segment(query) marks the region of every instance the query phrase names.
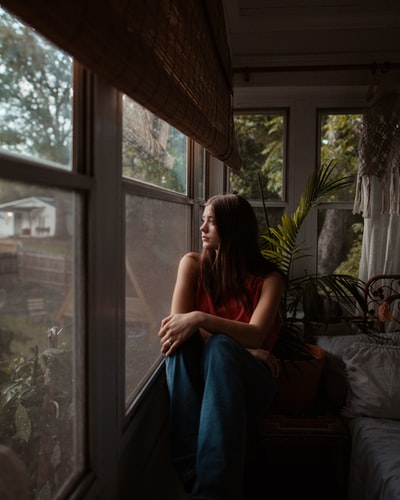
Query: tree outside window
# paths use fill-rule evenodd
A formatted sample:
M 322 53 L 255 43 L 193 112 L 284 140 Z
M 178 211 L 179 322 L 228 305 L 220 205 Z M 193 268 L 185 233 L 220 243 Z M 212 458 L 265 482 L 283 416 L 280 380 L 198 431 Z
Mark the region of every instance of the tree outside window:
M 336 272 L 347 274 L 357 277 L 361 252 L 363 225 L 362 217 L 358 215 L 353 215 L 352 211 L 354 198 L 354 185 L 347 190 L 342 190 L 328 203 L 318 209 L 318 273 L 325 274 Z M 361 130 L 362 115 L 358 113 L 332 113 L 320 112 L 320 160 L 321 164 L 332 162 L 336 165 L 338 175 L 353 176 L 355 180 L 358 165 L 358 147 Z

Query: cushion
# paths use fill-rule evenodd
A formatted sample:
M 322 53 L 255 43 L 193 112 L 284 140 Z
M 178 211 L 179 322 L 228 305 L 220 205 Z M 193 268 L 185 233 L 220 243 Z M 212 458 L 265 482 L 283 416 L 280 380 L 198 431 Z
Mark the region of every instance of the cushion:
M 356 342 L 351 346 L 346 348 L 343 357 L 346 368 L 349 389 L 346 403 L 341 414 L 346 417 L 370 417 L 394 419 L 400 419 L 400 346 Z
M 368 344 L 377 342 L 390 345 L 400 345 L 400 332 L 394 332 L 390 333 L 384 333 L 374 336 L 364 333 L 341 335 L 334 335 L 318 336 L 314 338 L 314 343 L 324 349 L 326 353 L 326 363 L 322 379 L 323 386 L 330 401 L 337 409 L 341 409 L 345 403 L 348 389 L 348 384 L 345 363 L 343 359 L 345 350 L 357 342 L 368 343 Z

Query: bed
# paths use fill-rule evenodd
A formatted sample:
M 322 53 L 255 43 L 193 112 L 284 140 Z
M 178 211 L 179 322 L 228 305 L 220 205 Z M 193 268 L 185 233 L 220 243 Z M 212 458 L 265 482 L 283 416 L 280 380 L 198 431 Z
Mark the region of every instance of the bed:
M 350 422 L 350 428 L 353 443 L 351 464 L 350 465 L 349 500 L 396 500 L 400 498 L 400 422 L 390 419 L 363 417 L 357 417 Z
M 400 275 L 379 275 L 369 280 L 366 285 L 365 296 L 367 310 L 358 324 L 358 331 L 346 335 L 320 336 L 315 338 L 315 343 L 326 351 L 326 367 L 324 377 L 325 389 L 347 423 L 351 434 L 351 450 L 348 491 L 348 500 L 400 500 L 400 306 Z

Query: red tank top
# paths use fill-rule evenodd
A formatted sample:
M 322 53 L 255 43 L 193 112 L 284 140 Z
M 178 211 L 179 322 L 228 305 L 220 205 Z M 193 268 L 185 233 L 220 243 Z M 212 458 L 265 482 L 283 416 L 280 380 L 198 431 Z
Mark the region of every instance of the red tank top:
M 195 301 L 195 310 L 200 311 L 228 319 L 249 323 L 252 314 L 259 301 L 265 277 L 261 276 L 256 276 L 250 275 L 246 281 L 246 285 L 251 301 L 251 310 L 249 310 L 232 298 L 227 305 L 223 305 L 215 306 L 211 296 L 203 287 L 200 278 L 198 281 Z M 261 346 L 263 349 L 272 350 L 276 342 L 280 325 L 279 313 L 274 321 Z

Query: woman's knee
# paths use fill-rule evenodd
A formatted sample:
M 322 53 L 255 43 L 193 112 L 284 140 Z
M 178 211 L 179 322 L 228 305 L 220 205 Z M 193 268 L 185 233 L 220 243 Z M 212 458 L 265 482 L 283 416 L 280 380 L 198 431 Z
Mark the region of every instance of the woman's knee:
M 212 349 L 220 348 L 227 349 L 234 349 L 238 347 L 241 347 L 240 344 L 228 336 L 224 334 L 215 334 L 211 336 L 210 336 L 208 340 L 207 341 L 207 348 Z
M 175 352 L 170 355 L 165 357 L 165 364 L 167 372 L 167 376 L 172 374 L 177 370 L 182 371 L 183 368 L 188 366 L 190 370 L 190 366 L 198 365 L 200 361 L 201 355 L 201 346 L 202 344 L 200 336 L 196 333 L 180 346 L 178 348 Z

